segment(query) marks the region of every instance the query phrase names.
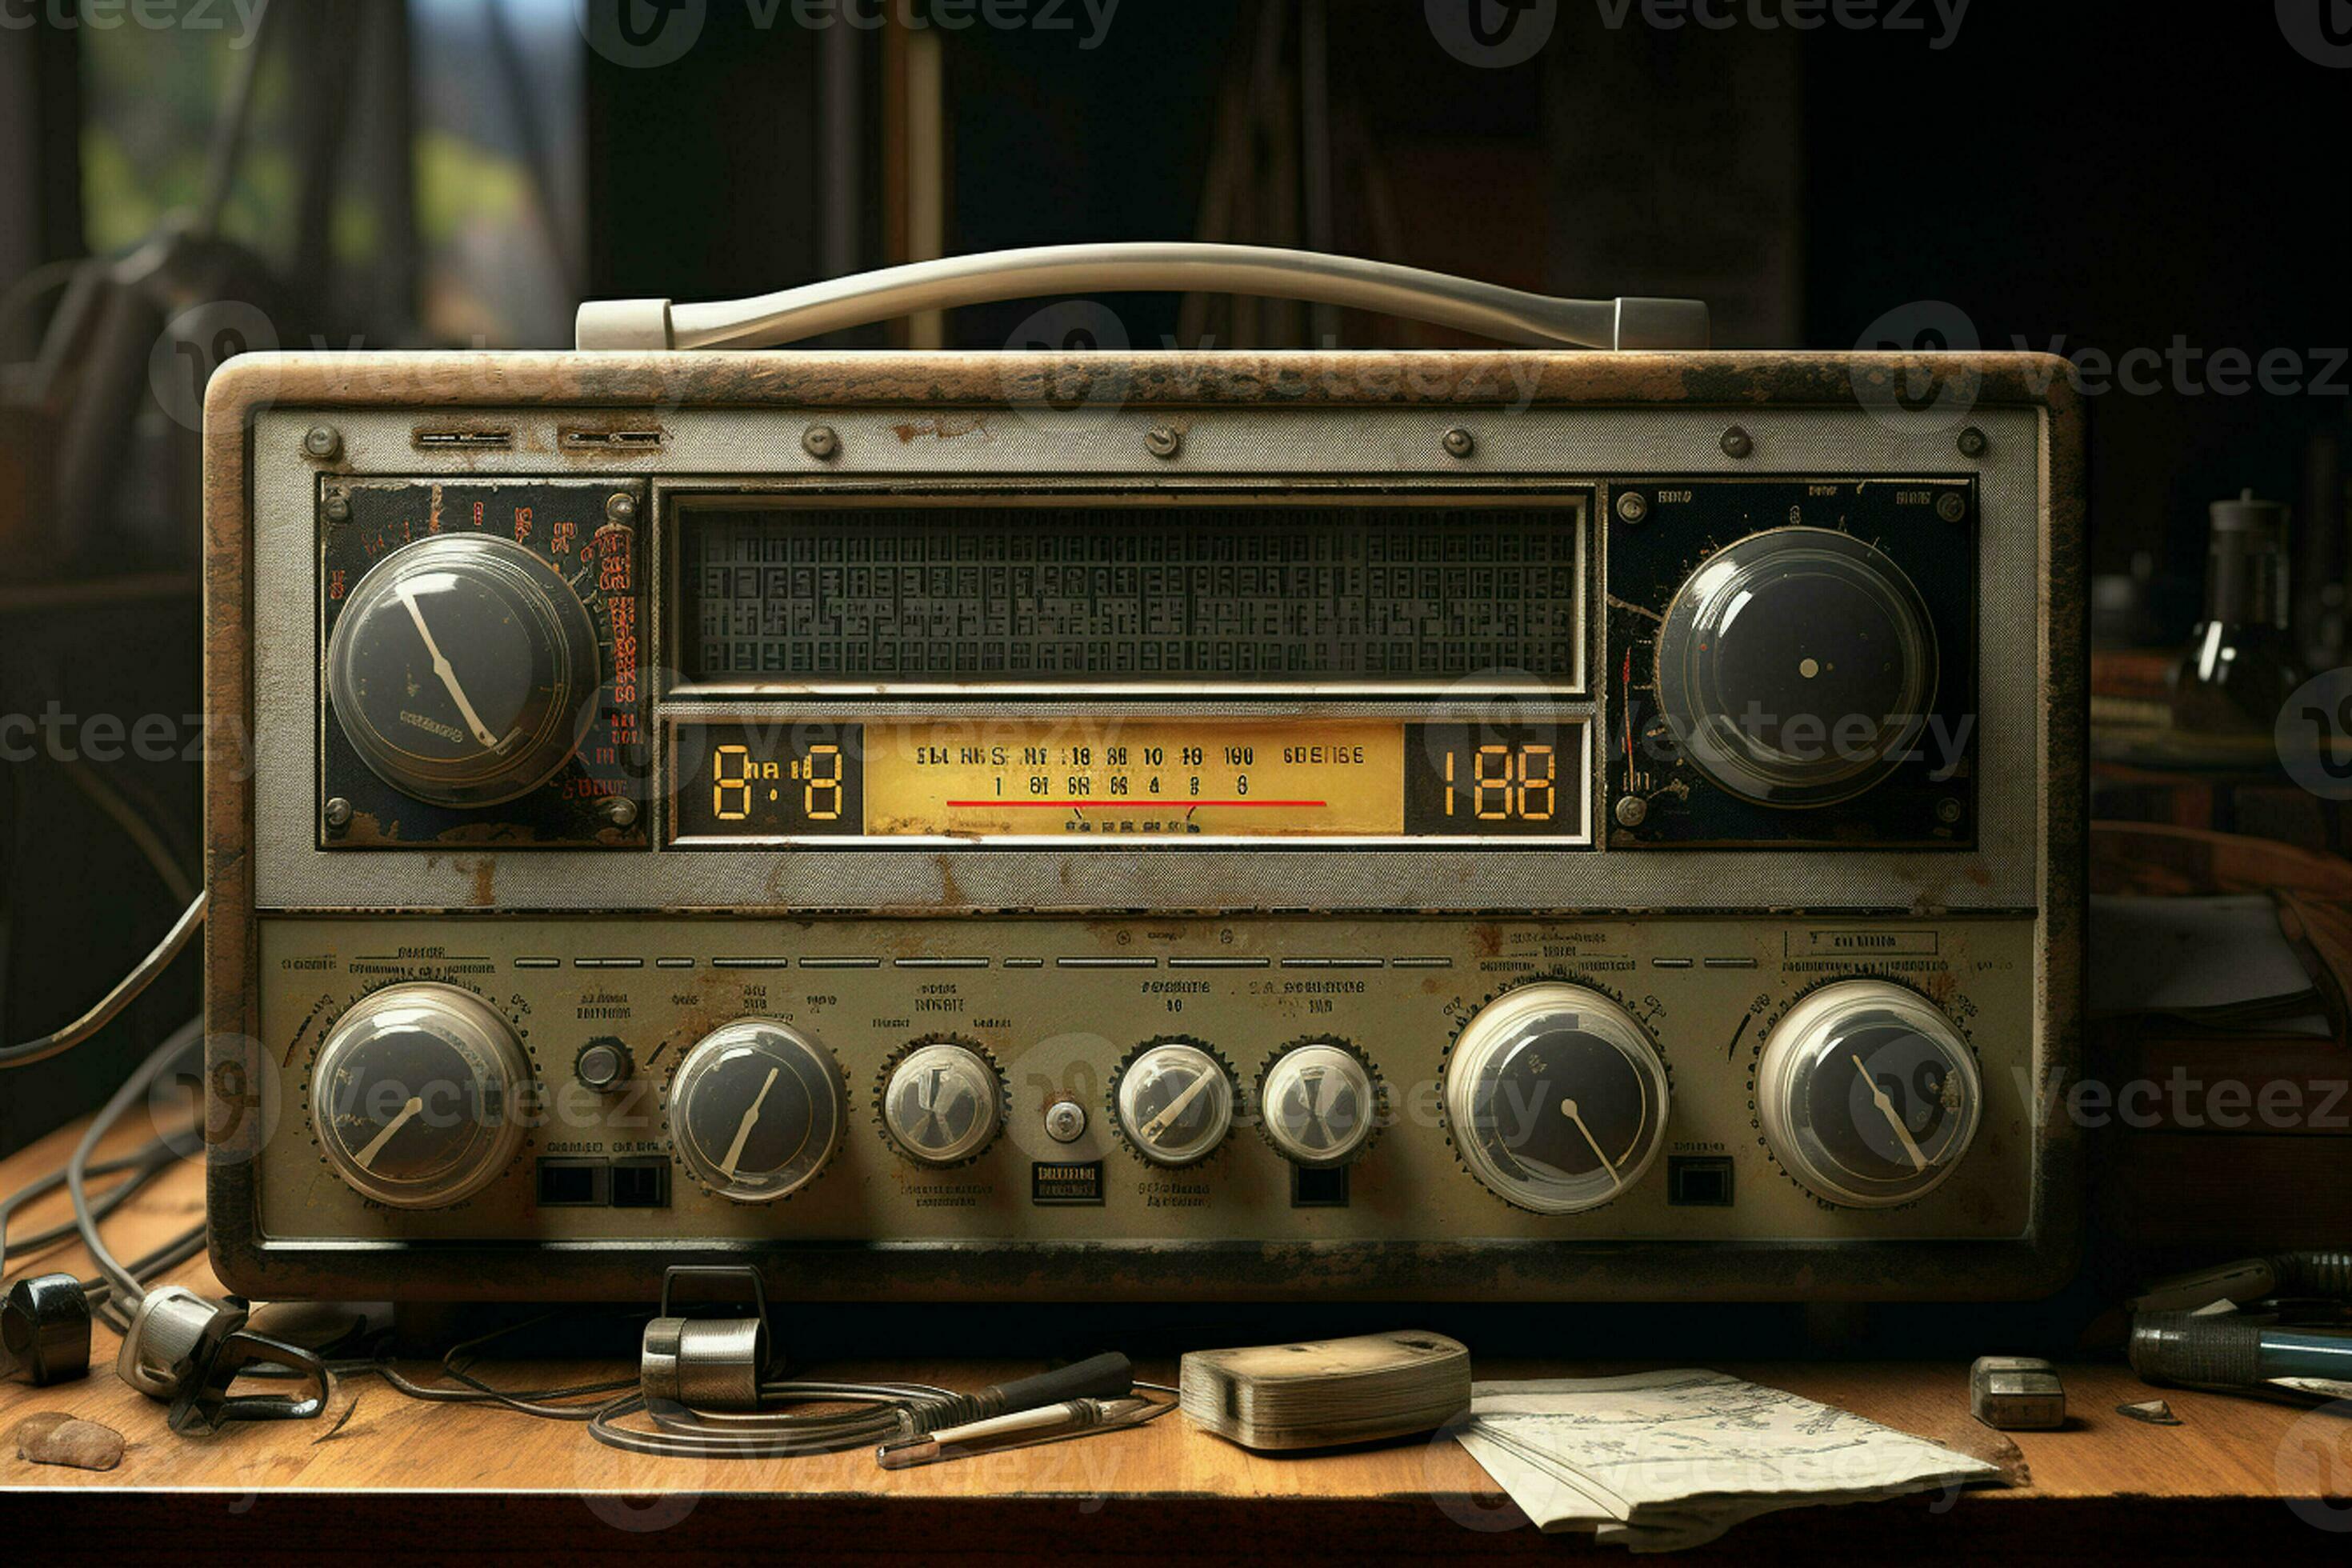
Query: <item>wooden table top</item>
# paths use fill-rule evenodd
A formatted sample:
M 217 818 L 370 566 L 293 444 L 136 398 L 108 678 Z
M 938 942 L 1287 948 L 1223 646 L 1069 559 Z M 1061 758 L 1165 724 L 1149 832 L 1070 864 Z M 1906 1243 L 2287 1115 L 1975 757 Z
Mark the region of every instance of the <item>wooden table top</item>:
M 1317 1554 L 1348 1540 L 1357 1554 L 1423 1542 L 1452 1561 L 1564 1546 L 1535 1533 L 1458 1444 L 1427 1439 L 1296 1457 L 1254 1455 L 1168 1416 L 1139 1429 L 900 1471 L 880 1471 L 867 1449 L 800 1458 L 688 1460 L 626 1454 L 594 1442 L 582 1425 L 540 1420 L 494 1406 L 421 1404 L 368 1374 L 340 1379 L 322 1419 L 233 1426 L 210 1440 L 169 1433 L 163 1407 L 114 1378 L 115 1335 L 100 1326 L 88 1379 L 44 1389 L 0 1382 L 0 1436 L 32 1411 L 61 1411 L 113 1426 L 129 1444 L 119 1468 L 100 1474 L 29 1464 L 0 1446 L 0 1520 L 17 1512 L 124 1545 L 173 1543 L 193 1525 L 202 1538 L 186 1549 L 243 1562 L 310 1549 L 317 1529 L 362 1530 L 369 1545 L 433 1555 L 472 1544 L 534 1544 L 587 1555 L 638 1549 L 658 1529 L 665 1555 L 724 1554 L 772 1538 L 777 1518 L 794 1520 L 803 1540 L 850 1556 L 905 1541 L 907 1529 L 950 1529 L 979 1557 L 1012 1542 L 1130 1555 L 1148 1533 L 1157 1557 Z M 2026 1552 L 2066 1540 L 2174 1551 L 2207 1540 L 2240 1551 L 2263 1536 L 2303 1552 L 2335 1545 L 2311 1517 L 2352 1529 L 2352 1507 L 2340 1500 L 2352 1458 L 2352 1421 L 2262 1400 L 2164 1390 L 2183 1426 L 2158 1427 L 2115 1414 L 2117 1404 L 2156 1396 L 2118 1363 L 2063 1368 L 2072 1420 L 2064 1431 L 2010 1434 L 2031 1470 L 2030 1485 L 1853 1508 L 1794 1511 L 1739 1527 L 1727 1549 L 1828 1543 L 1892 1527 L 1964 1532 L 1968 1549 Z M 1991 1440 L 1968 1415 L 1964 1364 L 1790 1362 L 1721 1368 L 1956 1446 Z M 149 1186 L 106 1224 L 119 1257 L 134 1257 L 202 1216 L 200 1169 L 186 1163 Z M 1038 1369 L 1034 1364 L 971 1362 L 799 1368 L 794 1373 L 975 1387 Z M 517 1362 L 477 1365 L 477 1374 L 505 1387 L 542 1387 L 628 1374 L 618 1363 Z M 73 1138 L 63 1131 L 0 1163 L 0 1194 L 62 1164 Z M 10 1275 L 89 1267 L 78 1244 L 9 1253 Z M 1514 1362 L 1479 1364 L 1482 1377 L 1572 1375 L 1623 1367 Z M 62 1201 L 44 1201 L 16 1218 L 19 1234 L 65 1215 Z M 203 1292 L 219 1289 L 200 1258 L 169 1277 Z M 440 1383 L 437 1365 L 403 1363 L 414 1381 Z M 1144 1365 L 1138 1375 L 1169 1382 L 1173 1367 Z

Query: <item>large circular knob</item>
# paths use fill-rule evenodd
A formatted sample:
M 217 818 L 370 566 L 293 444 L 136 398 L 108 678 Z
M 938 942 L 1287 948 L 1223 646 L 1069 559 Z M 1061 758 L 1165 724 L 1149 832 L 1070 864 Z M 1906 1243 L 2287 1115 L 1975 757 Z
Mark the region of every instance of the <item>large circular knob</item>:
M 1139 1156 L 1155 1164 L 1177 1168 L 1195 1163 L 1215 1151 L 1231 1128 L 1235 1100 L 1234 1082 L 1227 1067 L 1206 1048 L 1189 1042 L 1166 1041 L 1146 1044 L 1121 1068 L 1114 1089 L 1114 1108 L 1121 1132 Z
M 1665 613 L 1657 641 L 1657 687 L 1661 710 L 1686 756 L 1715 783 L 1740 796 L 1776 806 L 1812 806 L 1846 799 L 1868 788 L 1898 765 L 1925 723 L 1937 689 L 1937 647 L 1930 614 L 1916 587 L 1891 558 L 1862 540 L 1834 530 L 1792 526 L 1754 534 L 1715 552 L 1683 584 Z
M 825 1048 L 783 1023 L 748 1017 L 727 1024 L 700 1039 L 680 1061 L 671 1090 L 669 1121 L 677 1153 L 691 1173 L 707 1188 L 738 1202 L 768 1202 L 786 1197 L 814 1179 L 838 1143 L 843 1118 L 839 1072 Z
M 1827 985 L 1801 998 L 1772 1031 L 1757 1063 L 1757 1109 L 1768 1145 L 1785 1169 L 1818 1197 L 1844 1206 L 1880 1207 L 1909 1201 L 1932 1190 L 1949 1176 L 1973 1140 L 1981 1111 L 1981 1080 L 1972 1054 L 1944 1014 L 1917 994 L 1890 982 L 1854 980 Z
M 514 799 L 545 783 L 574 755 L 593 721 L 601 679 L 594 627 L 578 595 L 544 559 L 503 539 L 464 532 L 427 538 L 395 550 L 362 577 L 336 620 L 327 653 L 327 685 L 337 720 L 364 764 L 395 788 L 425 801 L 462 808 Z
M 478 1191 L 507 1168 L 526 1133 L 517 1098 L 530 1076 L 530 1064 L 507 1017 L 471 992 L 441 983 L 407 983 L 370 994 L 338 1021 L 322 1042 L 312 1065 L 310 1110 L 321 1150 L 336 1173 L 363 1196 L 403 1209 L 455 1204 Z
M 1341 1045 L 1313 1040 L 1287 1048 L 1265 1071 L 1259 1089 L 1262 1131 L 1283 1157 L 1302 1167 L 1325 1168 L 1345 1164 L 1361 1151 L 1374 1130 L 1377 1090 L 1371 1073 L 1361 1059 Z
M 934 1041 L 915 1045 L 891 1067 L 880 1095 L 884 1126 L 895 1146 L 908 1158 L 926 1165 L 948 1166 L 973 1157 L 985 1148 L 1003 1123 L 1001 1082 L 992 1065 L 978 1048 L 960 1041 Z
M 1464 1029 L 1446 1065 L 1444 1102 L 1458 1149 L 1471 1172 L 1495 1194 L 1519 1206 L 1548 1215 L 1573 1214 L 1608 1202 L 1639 1181 L 1662 1148 L 1670 1095 L 1663 1061 L 1641 1026 L 1616 1002 L 1585 986 L 1549 981 L 1513 990 L 1482 1008 Z

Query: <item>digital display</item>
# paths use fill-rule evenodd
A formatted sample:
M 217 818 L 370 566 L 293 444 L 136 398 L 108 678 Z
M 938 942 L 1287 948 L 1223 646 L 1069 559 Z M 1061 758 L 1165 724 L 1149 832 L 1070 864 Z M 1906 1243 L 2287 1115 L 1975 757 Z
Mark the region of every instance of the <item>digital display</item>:
M 1176 840 L 1325 838 L 1364 840 L 1507 839 L 1586 843 L 1590 755 L 1582 720 L 1512 724 L 1347 720 L 1291 721 L 1093 716 L 1064 719 L 898 719 L 841 722 L 689 722 L 672 725 L 672 842 L 689 847 L 843 838 L 1096 843 Z
M 688 680 L 705 683 L 1313 682 L 1433 683 L 1496 677 L 1562 687 L 1579 683 L 1583 639 L 1579 505 L 1540 507 L 1317 505 L 1115 508 L 687 508 L 681 512 L 679 659 Z

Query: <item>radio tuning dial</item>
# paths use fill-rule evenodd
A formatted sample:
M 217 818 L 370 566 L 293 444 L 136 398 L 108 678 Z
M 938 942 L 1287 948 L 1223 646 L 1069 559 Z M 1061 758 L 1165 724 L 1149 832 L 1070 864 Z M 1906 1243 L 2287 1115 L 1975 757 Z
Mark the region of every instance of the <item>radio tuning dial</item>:
M 1770 1034 L 1757 1064 L 1757 1108 L 1768 1145 L 1785 1169 L 1816 1196 L 1843 1206 L 1881 1207 L 1916 1199 L 1944 1183 L 1965 1154 L 1979 1126 L 1983 1089 L 1972 1053 L 1944 1014 L 1918 994 L 1890 982 L 1854 979 L 1827 985 L 1801 998 Z
M 313 1122 L 324 1157 L 343 1181 L 367 1198 L 399 1208 L 427 1208 L 457 1203 L 480 1190 L 504 1170 L 519 1149 L 525 1131 L 515 1099 L 530 1077 L 530 1064 L 508 1019 L 472 992 L 436 983 L 408 983 L 369 994 L 336 1023 L 322 1043 L 313 1063 L 310 1092 Z
M 978 1048 L 960 1041 L 935 1041 L 915 1045 L 890 1068 L 880 1097 L 884 1127 L 898 1151 L 919 1164 L 950 1166 L 981 1153 L 1003 1124 L 1000 1080 L 992 1065 Z
M 361 578 L 338 616 L 327 651 L 327 687 L 339 725 L 366 766 L 395 788 L 423 801 L 456 807 L 478 807 L 517 798 L 549 780 L 574 756 L 595 716 L 601 662 L 593 622 L 577 595 L 547 562 L 520 545 L 481 534 L 450 533 L 417 541 L 391 552 Z
M 1507 993 L 1484 1007 L 1464 1029 L 1446 1065 L 1444 1109 L 1463 1161 L 1482 1184 L 1511 1204 L 1545 1215 L 1570 1215 L 1609 1202 L 1640 1180 L 1663 1145 L 1670 1091 L 1663 1061 L 1640 1025 L 1614 1001 L 1587 987 L 1562 982 L 1535 984 Z
M 1177 1041 L 1147 1043 L 1122 1068 L 1114 1089 L 1114 1109 L 1122 1135 L 1139 1156 L 1154 1164 L 1176 1168 L 1199 1162 L 1215 1150 L 1231 1130 L 1235 1100 L 1234 1083 L 1228 1068 L 1215 1055 L 1197 1044 Z
M 1913 582 L 1892 559 L 1864 541 L 1836 530 L 1791 525 L 1751 535 L 1712 553 L 1683 584 L 1666 610 L 1657 637 L 1656 677 L 1661 709 L 1680 748 L 1708 778 L 1737 795 L 1778 807 L 1820 806 L 1864 793 L 1900 763 L 1935 702 L 1938 650 L 1930 611 Z
M 1370 1072 L 1361 1059 L 1339 1044 L 1311 1040 L 1286 1049 L 1265 1070 L 1259 1091 L 1263 1131 L 1280 1154 L 1300 1167 L 1327 1168 L 1345 1164 L 1361 1152 L 1374 1129 L 1377 1089 Z
M 839 1075 L 835 1060 L 822 1046 L 787 1025 L 761 1017 L 732 1021 L 701 1038 L 682 1058 L 671 1088 L 668 1119 L 677 1155 L 701 1184 L 725 1197 L 748 1204 L 785 1198 L 814 1179 L 839 1142 L 844 1113 Z

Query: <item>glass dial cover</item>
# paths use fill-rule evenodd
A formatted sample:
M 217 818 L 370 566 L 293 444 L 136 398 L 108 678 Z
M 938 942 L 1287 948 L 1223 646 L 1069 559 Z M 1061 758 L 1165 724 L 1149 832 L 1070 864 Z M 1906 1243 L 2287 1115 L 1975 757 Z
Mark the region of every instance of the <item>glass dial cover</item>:
M 1303 1167 L 1320 1168 L 1344 1164 L 1360 1152 L 1374 1129 L 1376 1089 L 1370 1072 L 1355 1054 L 1335 1044 L 1310 1042 L 1287 1049 L 1265 1069 L 1259 1094 L 1265 1134 L 1284 1157 Z
M 1897 766 L 1926 723 L 1937 692 L 1937 647 L 1929 610 L 1915 585 L 1894 561 L 1864 541 L 1833 530 L 1792 525 L 1751 535 L 1714 552 L 1685 580 L 1666 610 L 1657 638 L 1656 679 L 1661 710 L 1685 754 L 1711 781 L 1744 798 L 1772 805 L 1805 808 L 1860 795 Z
M 1444 1108 L 1458 1150 L 1473 1174 L 1498 1196 L 1538 1213 L 1561 1215 L 1609 1202 L 1639 1181 L 1663 1147 L 1670 1089 L 1663 1062 L 1643 1030 L 1621 1005 L 1594 989 L 1564 982 L 1544 982 L 1513 990 L 1486 1005 L 1465 1026 L 1448 1060 L 1444 1083 Z
M 1801 998 L 1772 1031 L 1758 1062 L 1757 1106 L 1768 1145 L 1786 1170 L 1816 1196 L 1844 1206 L 1878 1207 L 1910 1201 L 1933 1190 L 1951 1175 L 1974 1138 L 1981 1113 L 1982 1086 L 1973 1055 L 1944 1013 L 1916 993 L 1889 982 L 1856 980 L 1828 985 Z
M 883 1122 L 895 1146 L 909 1158 L 925 1164 L 950 1165 L 980 1153 L 994 1136 L 1002 1122 L 1000 1079 L 986 1057 L 968 1045 L 946 1040 L 916 1046 L 893 1066 L 882 1091 Z
M 782 1199 L 814 1180 L 839 1143 L 843 1117 L 839 1071 L 829 1051 L 791 1026 L 770 1019 L 745 1018 L 720 1026 L 692 1047 L 680 1062 L 670 1090 L 669 1121 L 676 1151 L 691 1173 L 707 1188 L 735 1201 L 752 1203 Z
M 506 1169 L 526 1131 L 516 1098 L 530 1076 L 529 1062 L 507 1018 L 473 993 L 438 983 L 410 983 L 389 987 L 362 998 L 330 1030 L 314 1058 L 310 1089 L 311 1115 L 322 1151 L 337 1174 L 362 1195 L 395 1207 L 420 1208 L 452 1205 L 474 1194 Z
M 1119 1127 L 1131 1147 L 1148 1162 L 1170 1167 L 1187 1165 L 1208 1156 L 1222 1142 L 1232 1126 L 1235 1097 L 1232 1075 L 1217 1058 L 1199 1046 L 1180 1042 L 1161 1042 L 1143 1047 L 1120 1073 L 1115 1091 L 1115 1110 Z
M 361 578 L 335 622 L 327 654 L 327 685 L 337 721 L 365 764 L 393 786 L 418 799 L 456 807 L 485 806 L 520 796 L 546 782 L 575 754 L 595 717 L 601 661 L 593 622 L 577 595 L 550 563 L 520 545 L 480 534 L 450 533 L 416 541 L 388 554 Z

